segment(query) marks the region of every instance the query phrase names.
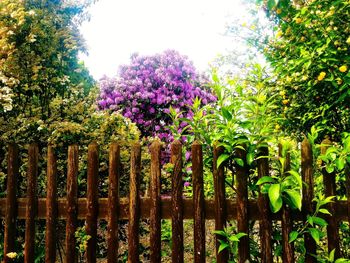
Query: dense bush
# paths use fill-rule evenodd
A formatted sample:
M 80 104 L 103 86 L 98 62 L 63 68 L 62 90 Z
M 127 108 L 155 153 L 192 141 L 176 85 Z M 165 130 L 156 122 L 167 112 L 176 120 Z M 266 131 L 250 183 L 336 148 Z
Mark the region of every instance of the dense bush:
M 196 97 L 200 98 L 203 105 L 217 100 L 206 87 L 205 89 L 206 80 L 200 77 L 191 62 L 184 56 L 175 51 L 170 50 L 163 53 L 152 56 L 148 56 L 132 55 L 130 64 L 121 67 L 118 77 L 114 78 L 103 78 L 100 82 L 100 98 L 98 102 L 100 109 L 120 110 L 124 116 L 131 119 L 139 128 L 143 136 L 157 136 L 164 141 L 170 142 L 173 138 L 167 126 L 172 123 L 169 113 L 171 107 L 178 112 L 184 117 L 191 119 L 193 114 L 190 107 Z M 179 128 L 179 133 L 186 124 L 182 123 Z

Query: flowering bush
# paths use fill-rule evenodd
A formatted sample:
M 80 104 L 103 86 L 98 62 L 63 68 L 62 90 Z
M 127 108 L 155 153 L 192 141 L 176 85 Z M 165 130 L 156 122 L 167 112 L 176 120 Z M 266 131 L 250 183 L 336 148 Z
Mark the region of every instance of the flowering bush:
M 271 63 L 278 77 L 276 82 L 281 91 L 281 106 L 284 110 L 286 119 L 285 126 L 289 131 L 306 134 L 314 124 L 324 129 L 320 138 L 327 134 L 332 136 L 334 140 L 340 141 L 342 132 L 349 131 L 350 127 L 350 111 L 349 107 L 350 99 L 349 87 L 350 83 L 350 62 L 349 49 L 350 41 L 349 32 L 350 2 L 346 0 L 334 1 L 327 0 L 321 1 L 294 1 L 284 0 L 282 1 L 271 1 L 270 12 L 271 17 L 277 24 L 275 33 L 264 50 L 266 57 Z M 276 6 L 271 5 L 276 2 Z
M 101 91 L 98 103 L 100 109 L 105 109 L 120 110 L 124 116 L 131 119 L 138 126 L 141 131 L 143 136 L 158 136 L 162 141 L 169 142 L 173 140 L 172 134 L 167 126 L 172 124 L 169 114 L 171 108 L 180 113 L 181 117 L 192 118 L 193 114 L 190 107 L 196 97 L 200 98 L 203 105 L 217 100 L 210 90 L 204 88 L 206 80 L 198 75 L 193 65 L 187 58 L 172 50 L 168 50 L 163 53 L 152 56 L 141 56 L 136 54 L 131 57 L 131 63 L 120 68 L 119 76 L 116 78 L 103 78 L 100 82 L 100 87 Z M 181 123 L 178 131 L 180 134 L 187 123 Z

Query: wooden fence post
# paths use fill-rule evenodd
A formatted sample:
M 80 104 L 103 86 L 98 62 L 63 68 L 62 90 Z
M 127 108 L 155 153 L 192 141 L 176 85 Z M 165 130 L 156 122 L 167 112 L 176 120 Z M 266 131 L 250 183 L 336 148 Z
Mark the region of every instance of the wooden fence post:
M 242 232 L 248 235 L 241 237 L 238 244 L 239 260 L 240 263 L 244 263 L 249 260 L 249 229 L 248 206 L 248 189 L 247 180 L 249 175 L 249 171 L 246 165 L 246 152 L 241 149 L 237 149 L 237 157 L 241 159 L 245 163 L 243 167 L 237 164 L 236 167 L 236 177 L 237 201 L 237 226 L 238 232 Z
M 193 189 L 193 200 L 194 222 L 194 263 L 203 263 L 206 261 L 205 246 L 205 211 L 204 200 L 203 177 L 203 159 L 202 146 L 199 142 L 195 141 L 192 145 L 192 167 Z
M 86 262 L 91 263 L 96 263 L 96 257 L 97 235 L 97 231 L 98 209 L 98 181 L 99 159 L 99 148 L 97 143 L 91 143 L 88 147 L 87 187 L 87 203 L 86 226 L 86 232 L 91 238 L 87 241 L 86 258 Z
M 5 219 L 4 242 L 4 263 L 14 262 L 11 258 L 7 257 L 7 254 L 11 252 L 15 252 L 16 225 L 17 209 L 17 195 L 16 191 L 17 187 L 17 180 L 19 173 L 19 153 L 18 146 L 13 143 L 9 144 L 8 159 L 7 163 L 8 167 L 7 172 L 7 186 L 5 214 Z
M 46 229 L 45 240 L 46 238 L 45 245 L 45 263 L 56 263 L 56 227 L 58 207 L 57 204 L 57 160 L 55 155 L 53 146 L 49 146 L 47 156 L 47 185 L 46 208 Z
M 160 142 L 157 140 L 152 143 L 150 148 L 151 160 L 151 167 L 150 198 L 150 252 L 150 263 L 161 263 L 161 201 L 160 197 L 161 185 L 161 146 Z
M 302 191 L 303 195 L 302 205 L 304 213 L 303 218 L 304 216 L 304 223 L 307 219 L 307 215 L 311 215 L 314 210 L 312 203 L 313 198 L 314 194 L 313 186 L 313 154 L 311 146 L 306 137 L 301 144 L 301 169 L 302 181 L 304 182 Z M 306 253 L 305 258 L 305 263 L 316 263 L 316 258 L 312 255 L 316 255 L 316 243 L 309 233 L 306 233 L 304 236 Z
M 25 235 L 24 263 L 34 263 L 35 257 L 35 220 L 37 212 L 37 187 L 38 165 L 38 157 L 39 151 L 38 146 L 35 142 L 29 146 L 28 159 L 27 185 L 27 195 L 26 212 Z
M 282 249 L 283 253 L 282 257 L 283 263 L 293 263 L 294 261 L 294 247 L 292 243 L 289 243 L 289 235 L 291 232 L 293 228 L 292 218 L 292 214 L 290 208 L 285 205 L 287 204 L 283 204 L 281 214 L 282 212 L 282 220 L 281 224 L 282 230 Z M 290 158 L 290 154 L 289 149 L 286 154 L 286 156 L 283 156 L 285 159 L 285 165 L 284 163 L 285 170 L 284 172 L 290 171 L 291 167 Z M 280 143 L 279 148 L 279 153 L 280 157 L 282 157 L 282 146 Z
M 262 218 L 259 226 L 261 249 L 261 257 L 262 263 L 273 263 L 272 246 L 272 229 L 271 212 L 269 206 L 269 200 L 267 195 L 259 192 L 258 201 L 259 211 Z M 258 175 L 259 179 L 265 176 L 269 176 L 269 167 L 268 158 L 269 152 L 267 147 L 265 147 L 260 149 L 259 157 L 261 157 L 257 160 L 258 170 Z
M 171 161 L 174 166 L 173 168 L 172 181 L 172 262 L 180 263 L 184 263 L 183 238 L 183 202 L 182 198 L 183 190 L 183 182 L 182 175 L 183 177 L 182 168 L 182 144 L 178 141 L 174 141 L 171 146 Z
M 118 144 L 114 143 L 110 145 L 109 158 L 109 177 L 108 200 L 108 215 L 107 238 L 107 244 L 108 248 L 107 253 L 107 263 L 118 263 L 118 220 L 119 216 L 118 212 L 119 206 L 119 189 L 120 167 L 120 148 Z
M 78 206 L 77 197 L 77 183 L 79 162 L 79 158 L 78 145 L 72 145 L 68 147 L 68 157 L 67 180 L 67 196 L 66 219 L 66 246 L 65 263 L 76 263 L 77 259 L 76 250 L 76 244 L 75 233 L 77 225 L 77 210 Z
M 225 182 L 224 167 L 222 163 L 218 168 L 217 166 L 217 161 L 219 157 L 223 152 L 223 147 L 218 147 L 214 146 L 213 157 L 213 170 L 215 198 L 215 230 L 223 230 L 226 225 L 227 212 L 225 196 Z M 217 263 L 226 263 L 228 259 L 228 254 L 226 250 L 222 251 L 219 254 L 218 249 L 220 245 L 219 241 L 220 237 L 216 236 L 216 255 Z
M 130 182 L 129 209 L 129 217 L 128 240 L 128 263 L 139 263 L 139 253 L 138 249 L 139 245 L 139 231 L 140 209 L 140 198 L 139 194 L 140 190 L 141 165 L 141 147 L 139 143 L 132 146 L 131 153 L 131 159 Z
M 328 249 L 328 253 L 335 249 L 335 259 L 340 258 L 339 232 L 338 221 L 334 216 L 330 216 L 327 227 Z M 336 190 L 335 173 L 328 173 L 324 168 L 322 172 L 323 176 L 323 180 L 325 191 L 325 197 L 332 196 L 336 196 Z M 331 145 L 331 141 L 328 139 L 322 140 L 321 154 L 326 154 L 327 148 Z M 335 213 L 335 203 L 329 203 L 327 208 L 332 215 L 336 214 Z

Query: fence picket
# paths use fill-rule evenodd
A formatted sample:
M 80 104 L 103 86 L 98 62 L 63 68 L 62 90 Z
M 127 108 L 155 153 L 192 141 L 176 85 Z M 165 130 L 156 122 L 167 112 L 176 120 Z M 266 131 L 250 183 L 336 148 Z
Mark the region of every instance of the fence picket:
M 7 253 L 14 252 L 15 247 L 16 229 L 17 205 L 17 180 L 19 173 L 19 153 L 18 146 L 13 143 L 8 145 L 8 159 L 7 163 L 8 167 L 7 174 L 7 189 L 5 213 L 5 219 L 4 242 L 4 263 L 14 262 L 10 257 L 7 257 Z
M 292 214 L 290 209 L 284 202 L 282 208 L 281 214 L 282 213 L 281 225 L 282 229 L 282 250 L 283 252 L 282 257 L 282 261 L 285 263 L 293 263 L 294 261 L 294 248 L 293 243 L 289 243 L 289 235 L 292 231 L 293 229 Z M 285 170 L 284 172 L 290 171 L 291 167 L 290 156 L 290 152 L 287 152 L 285 158 L 285 165 L 284 163 Z M 283 146 L 279 145 L 279 155 L 282 156 L 282 147 Z
M 313 213 L 314 209 L 312 202 L 314 194 L 313 186 L 313 155 L 311 146 L 306 137 L 301 145 L 301 169 L 302 181 L 304 182 L 302 191 L 303 195 L 302 206 L 304 209 L 304 222 L 306 221 L 307 215 L 311 215 Z M 306 251 L 305 260 L 306 263 L 316 263 L 316 258 L 312 255 L 316 255 L 316 243 L 309 233 L 305 233 L 304 237 L 305 243 L 305 247 Z
M 243 167 L 239 165 L 236 166 L 236 172 L 237 206 L 237 226 L 238 232 L 242 232 L 248 235 L 241 237 L 238 245 L 239 259 L 239 263 L 244 263 L 249 260 L 249 230 L 248 207 L 248 187 L 247 180 L 249 172 L 246 165 L 246 151 L 241 149 L 237 149 L 237 157 L 241 159 L 245 163 Z
M 120 167 L 120 146 L 114 142 L 110 147 L 109 154 L 109 177 L 108 200 L 108 215 L 107 238 L 107 247 L 108 245 L 107 254 L 107 263 L 118 263 L 118 221 L 119 215 L 118 211 L 119 205 L 119 189 Z
M 56 227 L 58 207 L 57 202 L 57 160 L 54 152 L 54 148 L 51 146 L 49 146 L 47 156 L 47 186 L 46 209 L 46 218 L 45 251 L 45 263 L 56 263 Z
M 206 261 L 205 248 L 205 213 L 204 200 L 203 177 L 203 158 L 202 145 L 196 141 L 192 145 L 192 166 L 193 188 L 193 200 L 194 222 L 194 263 L 203 263 Z
M 131 155 L 130 185 L 129 208 L 129 228 L 128 234 L 129 232 L 128 241 L 128 262 L 133 263 L 139 263 L 139 253 L 138 249 L 139 245 L 139 231 L 140 209 L 140 188 L 141 166 L 141 147 L 139 143 L 132 146 Z
M 38 146 L 35 142 L 29 146 L 28 157 L 27 187 L 27 194 L 26 215 L 25 230 L 25 234 L 24 263 L 34 263 L 35 257 L 35 220 L 37 209 L 36 204 L 37 206 L 37 185 L 38 163 L 38 157 L 39 151 Z
M 347 201 L 348 221 L 350 225 L 350 168 L 348 164 L 345 167 L 346 184 L 347 197 Z
M 151 168 L 150 197 L 151 201 L 150 210 L 150 263 L 157 263 L 161 262 L 161 201 L 160 196 L 161 184 L 160 180 L 161 176 L 161 143 L 157 140 L 152 143 L 150 148 L 151 160 Z
M 88 146 L 88 160 L 87 183 L 87 203 L 86 226 L 86 232 L 90 237 L 87 242 L 86 255 L 86 262 L 91 263 L 96 263 L 96 257 L 97 235 L 97 231 L 98 209 L 98 180 L 99 158 L 99 148 L 97 143 L 93 143 Z
M 273 263 L 272 246 L 272 238 L 271 240 L 272 233 L 272 229 L 271 212 L 269 206 L 269 201 L 268 196 L 259 192 L 258 201 L 259 210 L 262 217 L 259 227 L 261 247 L 261 257 L 262 263 Z M 269 152 L 267 147 L 265 147 L 260 149 L 259 157 L 262 157 L 257 160 L 258 170 L 258 177 L 261 178 L 265 176 L 269 176 L 269 167 L 268 158 Z
M 172 262 L 180 263 L 184 263 L 184 255 L 183 246 L 184 248 L 183 239 L 183 203 L 182 196 L 183 192 L 182 167 L 182 144 L 178 141 L 174 141 L 171 146 L 171 161 L 174 166 L 173 168 L 172 181 Z
M 76 246 L 75 233 L 77 225 L 77 210 L 78 206 L 77 193 L 77 180 L 78 176 L 79 158 L 78 145 L 72 145 L 68 147 L 67 175 L 67 197 L 66 220 L 66 240 L 65 247 L 66 245 L 65 263 L 75 263 L 77 258 L 76 251 Z
M 328 244 L 328 248 L 329 254 L 335 248 L 335 259 L 340 257 L 339 233 L 338 223 L 335 217 L 331 216 L 328 221 L 327 230 Z M 325 197 L 332 196 L 336 196 L 336 190 L 335 173 L 328 173 L 324 168 L 322 172 L 323 176 L 323 180 L 325 192 Z M 324 154 L 329 146 L 331 145 L 331 142 L 328 138 L 322 141 L 321 153 Z M 333 216 L 335 212 L 335 203 L 329 203 L 327 208 Z
M 219 157 L 223 152 L 223 147 L 214 147 L 213 154 L 213 169 L 215 200 L 215 230 L 223 230 L 226 225 L 227 214 L 227 210 L 225 196 L 225 182 L 224 167 L 222 164 L 217 168 L 217 162 Z M 218 251 L 220 244 L 218 235 L 216 238 L 216 255 L 217 263 L 226 263 L 228 259 L 228 254 L 226 250 L 219 252 Z

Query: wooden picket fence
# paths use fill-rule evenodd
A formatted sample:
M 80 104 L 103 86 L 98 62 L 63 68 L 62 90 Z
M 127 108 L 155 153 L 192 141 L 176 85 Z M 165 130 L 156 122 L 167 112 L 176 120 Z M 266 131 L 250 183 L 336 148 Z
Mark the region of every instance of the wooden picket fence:
M 219 230 L 224 228 L 227 220 L 237 220 L 237 231 L 247 233 L 239 242 L 239 262 L 243 263 L 249 261 L 249 229 L 248 224 L 250 220 L 259 220 L 260 238 L 261 262 L 273 262 L 272 239 L 272 221 L 281 221 L 282 233 L 283 263 L 294 262 L 294 249 L 292 244 L 288 242 L 288 237 L 293 227 L 293 222 L 306 220 L 306 215 L 313 211 L 313 163 L 311 147 L 305 139 L 301 147 L 302 164 L 301 175 L 304 182 L 303 191 L 303 207 L 301 212 L 292 211 L 284 205 L 282 211 L 276 214 L 271 214 L 267 197 L 261 193 L 257 200 L 248 200 L 248 190 L 247 181 L 249 172 L 247 167 L 237 167 L 235 181 L 237 192 L 235 200 L 225 199 L 225 175 L 223 166 L 217 168 L 217 160 L 223 150 L 219 147 L 213 150 L 213 168 L 215 195 L 214 200 L 205 200 L 203 192 L 203 160 L 202 145 L 196 142 L 192 146 L 193 199 L 183 198 L 182 157 L 182 145 L 175 141 L 171 146 L 171 161 L 174 165 L 173 169 L 171 198 L 165 198 L 160 196 L 161 158 L 161 145 L 155 141 L 150 148 L 151 161 L 150 172 L 150 198 L 140 198 L 141 150 L 140 144 L 136 144 L 131 147 L 130 194 L 128 198 L 119 198 L 120 156 L 120 148 L 118 144 L 111 144 L 109 152 L 109 181 L 108 198 L 98 198 L 98 186 L 99 148 L 96 142 L 88 146 L 87 198 L 78 198 L 77 186 L 79 152 L 77 145 L 69 146 L 67 166 L 67 198 L 57 198 L 57 162 L 53 147 L 48 146 L 47 171 L 47 198 L 38 198 L 36 191 L 38 168 L 38 144 L 29 145 L 27 180 L 27 198 L 17 198 L 16 188 L 19 171 L 19 153 L 18 146 L 14 144 L 9 145 L 8 156 L 7 192 L 6 198 L 0 199 L 0 215 L 5 220 L 4 255 L 14 250 L 16 235 L 16 219 L 25 219 L 25 252 L 24 263 L 34 263 L 35 235 L 35 219 L 46 219 L 45 262 L 56 263 L 56 226 L 58 218 L 66 220 L 65 263 L 75 263 L 77 259 L 75 232 L 77 227 L 78 220 L 86 219 L 86 233 L 92 237 L 87 242 L 86 263 L 96 262 L 97 223 L 100 218 L 108 221 L 107 242 L 108 246 L 107 263 L 117 262 L 118 252 L 118 219 L 128 219 L 128 262 L 139 262 L 138 248 L 139 242 L 139 219 L 148 218 L 150 223 L 150 262 L 161 262 L 161 219 L 172 219 L 172 262 L 184 263 L 183 219 L 194 219 L 194 262 L 198 263 L 206 261 L 205 240 L 205 219 L 215 220 L 215 228 Z M 336 256 L 340 255 L 338 224 L 340 220 L 350 220 L 350 201 L 336 201 L 327 207 L 333 216 L 325 217 L 328 222 L 327 233 L 329 251 L 336 249 Z M 335 176 L 324 171 L 325 196 L 334 196 L 336 191 Z M 317 262 L 310 254 L 316 254 L 316 244 L 310 236 L 306 235 L 305 240 L 307 254 L 305 262 Z M 269 175 L 269 164 L 266 158 L 257 159 L 259 177 Z M 216 253 L 217 262 L 227 262 L 227 252 Z M 239 150 L 240 157 L 245 160 L 245 151 Z M 265 148 L 261 155 L 267 156 L 269 150 Z M 10 257 L 4 256 L 4 262 L 11 262 Z M 290 162 L 287 157 L 287 168 Z

